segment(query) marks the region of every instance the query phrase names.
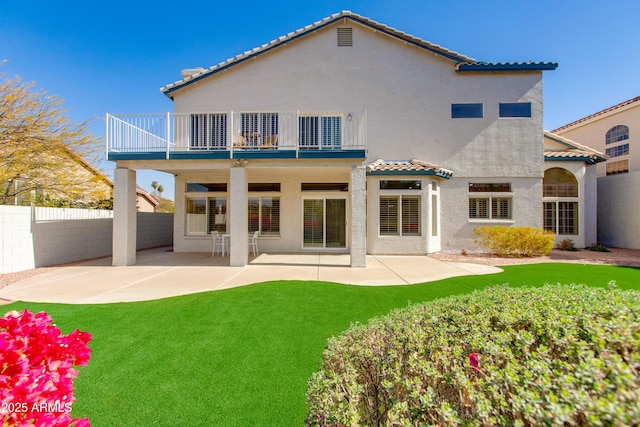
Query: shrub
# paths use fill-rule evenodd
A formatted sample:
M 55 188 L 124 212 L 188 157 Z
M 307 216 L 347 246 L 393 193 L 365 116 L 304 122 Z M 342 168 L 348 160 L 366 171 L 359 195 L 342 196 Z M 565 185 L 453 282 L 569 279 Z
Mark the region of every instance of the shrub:
M 91 338 L 90 334 L 76 330 L 68 335 L 62 335 L 60 330 L 51 323 L 52 319 L 44 312 L 33 314 L 26 310 L 21 313 L 15 311 L 7 313 L 0 321 L 0 401 L 2 405 L 0 415 L 4 426 L 67 426 L 72 424 L 78 427 L 90 425 L 87 419 L 71 419 L 70 415 L 71 407 L 74 401 L 72 380 L 78 375 L 72 365 L 86 365 L 90 356 L 90 350 L 87 344 Z
M 497 226 L 491 227 L 483 226 L 475 229 L 474 232 L 480 238 L 475 242 L 481 245 L 487 247 L 492 254 L 500 256 L 527 257 L 548 255 L 553 247 L 555 237 L 554 233 L 546 230 L 530 227 L 511 227 Z
M 640 362 L 640 293 L 591 288 L 583 286 L 547 285 L 541 288 L 513 288 L 501 286 L 412 306 L 372 320 L 366 325 L 355 324 L 339 337 L 330 339 L 324 352 L 322 368 L 309 379 L 307 397 L 310 407 L 307 425 L 499 425 L 636 425 L 640 420 L 640 380 L 637 372 Z
M 588 248 L 590 251 L 603 252 L 610 252 L 610 250 L 609 250 L 604 246 L 603 245 L 594 243 Z
M 572 239 L 563 239 L 558 245 L 558 249 L 560 250 L 567 251 L 577 251 L 577 250 Z

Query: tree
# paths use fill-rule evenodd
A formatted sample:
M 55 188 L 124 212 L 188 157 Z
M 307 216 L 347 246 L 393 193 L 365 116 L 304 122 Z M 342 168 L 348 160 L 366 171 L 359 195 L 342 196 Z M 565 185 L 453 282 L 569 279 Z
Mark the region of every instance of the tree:
M 159 185 L 157 188 L 158 197 L 161 199 L 162 198 L 162 194 L 164 191 L 164 189 L 162 185 Z
M 153 181 L 151 184 L 151 186 L 153 189 L 152 195 L 153 194 L 155 197 L 157 194 L 158 187 L 158 183 L 157 181 Z
M 25 198 L 32 200 L 31 195 L 46 194 L 55 199 L 64 199 L 86 201 L 105 198 L 104 194 L 95 194 L 98 186 L 94 185 L 100 178 L 94 173 L 86 173 L 92 166 L 88 163 L 97 159 L 98 140 L 88 132 L 88 122 L 76 123 L 69 120 L 62 105 L 64 101 L 59 97 L 50 95 L 43 90 L 34 90 L 35 82 L 25 83 L 18 77 L 12 79 L 0 72 L 0 204 L 15 203 L 16 199 Z

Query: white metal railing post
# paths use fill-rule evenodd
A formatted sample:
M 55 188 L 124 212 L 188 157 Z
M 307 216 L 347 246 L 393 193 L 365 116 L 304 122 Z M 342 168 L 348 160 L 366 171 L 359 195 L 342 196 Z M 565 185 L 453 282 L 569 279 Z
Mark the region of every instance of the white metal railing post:
M 105 140 L 105 159 L 108 159 L 109 149 L 109 138 L 110 134 L 109 129 L 109 117 L 110 117 L 109 113 L 106 113 L 106 121 Z
M 299 143 L 300 145 L 299 137 L 299 133 L 300 115 L 300 111 L 298 110 L 296 111 L 295 124 L 295 133 L 294 138 L 296 154 L 296 158 L 300 157 L 299 156 Z
M 230 158 L 233 159 L 233 152 L 234 146 L 233 142 L 234 122 L 234 113 L 232 109 L 229 113 L 230 123 L 230 125 L 228 129 L 228 141 L 227 143 L 230 148 L 229 147 L 230 154 Z
M 170 156 L 170 145 L 171 141 L 170 134 L 170 112 L 166 112 L 166 128 L 165 132 L 166 132 L 165 136 L 166 140 L 166 159 L 168 160 Z
M 368 116 L 367 111 L 365 108 L 363 115 L 364 113 L 363 127 L 364 125 L 364 141 L 363 146 L 364 144 L 365 156 L 366 154 L 367 147 L 368 141 L 368 137 L 367 139 L 368 133 L 368 127 L 367 122 Z

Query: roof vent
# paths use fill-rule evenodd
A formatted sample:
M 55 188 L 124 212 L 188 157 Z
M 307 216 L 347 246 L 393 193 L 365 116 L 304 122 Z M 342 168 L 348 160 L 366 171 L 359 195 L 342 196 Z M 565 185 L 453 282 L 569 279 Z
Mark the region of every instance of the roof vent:
M 342 47 L 349 47 L 353 46 L 353 39 L 352 28 L 337 28 L 337 46 Z
M 182 70 L 181 73 L 183 79 L 186 79 L 194 76 L 204 71 L 205 71 L 205 69 L 201 67 L 196 67 L 198 68 L 186 69 Z

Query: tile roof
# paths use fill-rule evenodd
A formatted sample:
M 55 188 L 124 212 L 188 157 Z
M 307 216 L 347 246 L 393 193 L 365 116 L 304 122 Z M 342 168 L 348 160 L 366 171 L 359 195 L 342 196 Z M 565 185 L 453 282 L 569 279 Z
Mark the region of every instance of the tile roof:
M 172 92 L 185 85 L 193 83 L 207 76 L 223 70 L 304 36 L 343 19 L 348 19 L 413 45 L 422 48 L 459 63 L 474 63 L 474 59 L 425 40 L 411 35 L 394 28 L 349 11 L 342 11 L 273 40 L 260 46 L 228 59 L 207 69 L 197 68 L 192 69 L 193 74 L 173 83 L 164 86 L 160 90 L 170 97 Z
M 386 161 L 382 159 L 379 159 L 366 165 L 367 174 L 378 175 L 392 175 L 396 174 L 419 175 L 433 175 L 449 179 L 453 175 L 453 171 L 438 167 L 438 166 L 425 161 L 414 159 L 410 161 Z
M 530 61 L 528 62 L 510 62 L 500 63 L 478 62 L 466 62 L 457 64 L 455 68 L 456 72 L 469 72 L 490 71 L 494 72 L 501 71 L 544 71 L 555 70 L 558 65 L 556 62 L 534 62 Z
M 554 160 L 568 160 L 583 161 L 592 164 L 605 161 L 609 158 L 602 153 L 591 148 L 551 132 L 545 131 L 543 136 L 568 148 L 564 150 L 560 150 L 544 149 L 544 156 L 545 160 L 553 161 Z
M 589 120 L 616 110 L 637 102 L 640 102 L 640 96 L 638 96 L 605 109 L 590 115 L 577 120 L 553 130 L 551 132 L 555 133 L 572 127 L 576 125 Z

